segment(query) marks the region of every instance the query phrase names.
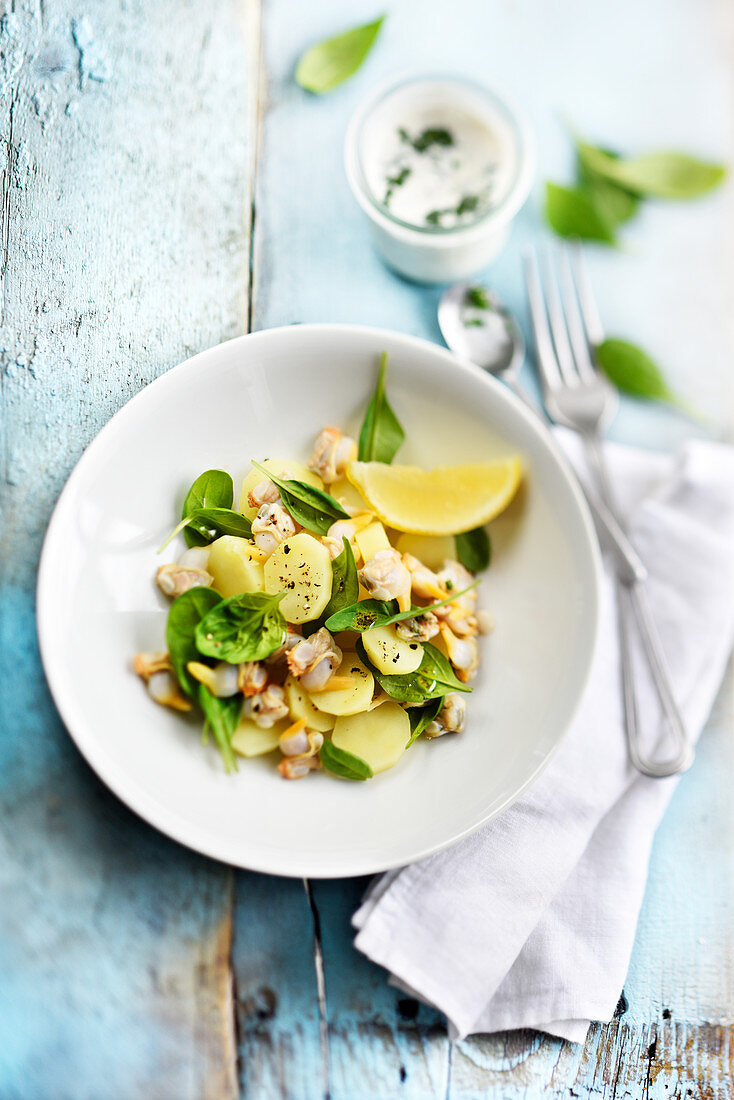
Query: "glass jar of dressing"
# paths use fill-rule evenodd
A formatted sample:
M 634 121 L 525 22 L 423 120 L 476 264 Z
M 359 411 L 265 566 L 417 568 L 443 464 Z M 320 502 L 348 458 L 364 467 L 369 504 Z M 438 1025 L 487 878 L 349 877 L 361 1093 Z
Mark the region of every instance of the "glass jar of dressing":
M 534 152 L 527 128 L 501 99 L 482 86 L 460 78 L 439 76 L 413 79 L 388 88 L 359 110 L 349 125 L 345 147 L 345 164 L 350 187 L 370 222 L 374 244 L 385 262 L 399 273 L 422 283 L 443 283 L 471 276 L 493 260 L 507 241 L 511 220 L 526 200 L 533 178 Z

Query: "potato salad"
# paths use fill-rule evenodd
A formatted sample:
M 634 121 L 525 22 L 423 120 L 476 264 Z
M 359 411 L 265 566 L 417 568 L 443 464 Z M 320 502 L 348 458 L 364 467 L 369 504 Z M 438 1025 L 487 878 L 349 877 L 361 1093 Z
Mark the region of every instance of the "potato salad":
M 180 712 L 200 711 L 204 725 L 204 741 L 214 741 L 229 772 L 237 769 L 237 759 L 270 754 L 283 779 L 301 779 L 318 770 L 347 779 L 364 780 L 397 764 L 418 738 L 433 739 L 465 729 L 467 696 L 480 664 L 480 636 L 492 627 L 490 615 L 478 607 L 476 574 L 490 563 L 490 544 L 485 524 L 510 502 L 522 475 L 518 458 L 428 471 L 392 464 L 405 434 L 385 394 L 385 356 L 381 358 L 376 389 L 356 440 L 330 425 L 320 431 L 305 464 L 288 457 L 253 460 L 242 482 L 236 508 L 234 479 L 224 470 L 205 470 L 186 494 L 180 521 L 164 546 L 181 533 L 188 547 L 176 559 L 159 567 L 154 580 L 170 602 L 164 649 L 136 654 L 133 665 L 154 702 Z M 451 501 L 442 502 L 445 484 L 451 485 Z

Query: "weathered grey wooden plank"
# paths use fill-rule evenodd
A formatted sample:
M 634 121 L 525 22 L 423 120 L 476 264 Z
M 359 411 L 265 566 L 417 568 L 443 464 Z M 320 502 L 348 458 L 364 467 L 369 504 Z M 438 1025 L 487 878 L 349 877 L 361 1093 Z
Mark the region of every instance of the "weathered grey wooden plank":
M 0 1093 L 5 1098 L 229 1097 L 237 1094 L 231 983 L 231 872 L 185 851 L 134 819 L 91 775 L 64 732 L 45 688 L 34 639 L 33 582 L 40 543 L 53 503 L 76 458 L 108 417 L 142 385 L 184 357 L 241 331 L 247 316 L 251 162 L 249 81 L 257 64 L 248 23 L 257 17 L 257 0 L 84 0 L 0 0 L 0 349 L 1 401 L 0 534 L 2 670 L 0 768 Z

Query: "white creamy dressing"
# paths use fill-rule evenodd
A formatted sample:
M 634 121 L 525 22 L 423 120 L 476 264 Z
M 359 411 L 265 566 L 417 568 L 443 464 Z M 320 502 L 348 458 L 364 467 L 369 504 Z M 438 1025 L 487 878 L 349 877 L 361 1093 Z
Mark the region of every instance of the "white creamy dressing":
M 494 105 L 473 88 L 454 81 L 425 80 L 398 87 L 378 102 L 364 123 L 360 141 L 360 159 L 365 182 L 374 202 L 395 218 L 421 229 L 445 230 L 471 225 L 498 205 L 511 189 L 517 166 L 517 142 L 509 122 Z

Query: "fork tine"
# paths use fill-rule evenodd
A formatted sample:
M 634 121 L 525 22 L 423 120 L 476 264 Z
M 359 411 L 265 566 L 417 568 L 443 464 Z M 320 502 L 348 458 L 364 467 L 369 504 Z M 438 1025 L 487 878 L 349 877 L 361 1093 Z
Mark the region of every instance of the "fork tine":
M 524 248 L 522 257 L 531 323 L 536 353 L 536 362 L 541 383 L 546 392 L 551 392 L 562 384 L 562 379 L 554 351 L 538 270 L 536 253 L 532 247 Z
M 584 255 L 580 242 L 575 242 L 569 246 L 569 255 L 583 320 L 588 340 L 592 350 L 603 342 L 604 336 L 602 323 L 592 288 Z
M 566 385 L 573 387 L 578 384 L 578 375 L 569 338 L 569 333 L 564 315 L 558 288 L 558 281 L 549 249 L 543 249 L 542 261 L 547 309 L 556 353 L 556 357 L 563 380 Z
M 576 286 L 567 248 L 560 247 L 558 251 L 558 263 L 562 302 L 569 336 L 578 373 L 583 380 L 591 380 L 596 376 L 587 340 L 587 332 L 580 312 Z

